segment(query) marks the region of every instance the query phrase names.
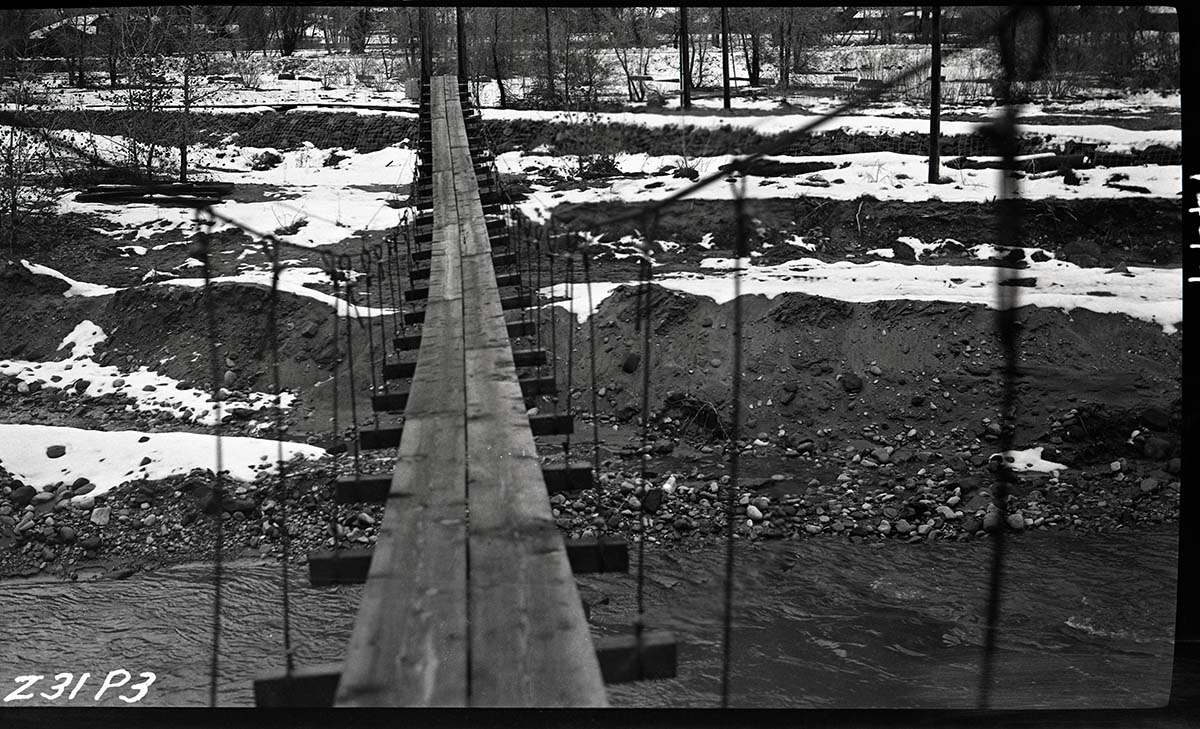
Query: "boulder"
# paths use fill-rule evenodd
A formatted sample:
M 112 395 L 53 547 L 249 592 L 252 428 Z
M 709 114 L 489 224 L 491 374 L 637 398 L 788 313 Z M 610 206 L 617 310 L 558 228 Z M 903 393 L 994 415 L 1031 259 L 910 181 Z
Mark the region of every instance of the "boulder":
M 1169 442 L 1162 438 L 1156 436 L 1152 436 L 1143 441 L 1143 452 L 1146 457 L 1155 460 L 1162 460 L 1170 456 L 1171 450 L 1171 446 Z
M 22 508 L 31 503 L 38 491 L 33 487 L 26 485 L 22 485 L 13 490 L 9 498 L 16 507 Z

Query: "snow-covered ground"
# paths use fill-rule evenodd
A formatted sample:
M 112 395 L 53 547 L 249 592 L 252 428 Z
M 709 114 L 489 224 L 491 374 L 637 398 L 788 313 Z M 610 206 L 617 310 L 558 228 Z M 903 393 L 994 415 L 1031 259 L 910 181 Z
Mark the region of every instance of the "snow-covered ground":
M 107 339 L 106 332 L 91 321 L 83 320 L 64 339 L 58 349 L 70 351 L 67 359 L 43 362 L 20 360 L 0 360 L 0 374 L 15 377 L 21 389 L 27 389 L 32 382 L 41 387 L 74 391 L 85 397 L 94 398 L 114 393 L 131 399 L 135 402 L 125 409 L 132 411 L 165 412 L 181 420 L 210 425 L 218 423 L 215 404 L 205 387 L 181 387 L 181 382 L 143 366 L 132 370 L 97 363 L 93 358 L 96 346 Z M 223 411 L 227 413 L 235 409 L 260 410 L 274 406 L 274 396 L 268 393 L 250 393 L 243 399 L 230 397 L 222 402 Z M 280 395 L 280 407 L 290 408 L 295 399 L 295 394 L 285 392 Z M 205 356 L 200 353 L 190 353 L 193 358 Z
M 337 315 L 358 318 L 366 318 L 394 314 L 395 310 L 388 308 L 368 307 L 360 305 L 349 305 L 344 298 L 336 297 L 308 287 L 311 283 L 330 284 L 329 274 L 315 267 L 284 267 L 280 274 L 279 291 L 312 299 L 334 308 Z M 22 264 L 32 273 L 49 276 L 67 282 L 70 286 L 63 297 L 97 297 L 110 295 L 124 289 L 75 280 L 52 268 L 22 260 Z M 215 276 L 210 279 L 213 284 L 238 283 L 271 287 L 272 279 L 269 269 L 261 270 L 247 270 L 235 275 Z M 147 285 L 199 287 L 205 283 L 202 277 L 184 277 L 180 276 L 157 281 Z M 197 268 L 200 263 L 184 263 L 185 268 Z
M 847 261 L 825 262 L 807 257 L 771 266 L 742 265 L 741 294 L 773 298 L 783 293 L 798 292 L 851 302 L 893 300 L 940 301 L 998 306 L 996 266 L 905 264 L 883 261 L 858 263 Z M 1183 277 L 1179 269 L 1130 267 L 1128 274 L 1108 272 L 1101 268 L 1083 268 L 1067 262 L 1053 260 L 1033 263 L 1015 274 L 1020 277 L 1037 279 L 1034 287 L 1019 287 L 1019 304 L 1070 310 L 1080 308 L 1101 313 L 1120 313 L 1159 324 L 1167 334 L 1174 333 L 1183 317 L 1182 291 Z M 654 284 L 725 303 L 734 297 L 734 259 L 706 258 L 700 266 L 723 273 L 664 273 L 654 277 Z M 627 282 L 592 282 L 592 310 L 588 306 L 588 293 L 586 285 L 559 284 L 541 289 L 543 294 L 561 300 L 554 304 L 574 312 L 581 319 L 586 319 L 617 287 L 633 285 Z
M 854 134 L 901 134 L 907 132 L 929 134 L 928 118 L 906 118 L 872 115 L 845 115 L 827 119 L 823 115 L 807 113 L 786 113 L 747 115 L 701 114 L 667 114 L 644 112 L 586 112 L 539 110 L 482 109 L 482 118 L 500 120 L 529 119 L 570 124 L 602 124 L 609 123 L 661 128 L 678 128 L 684 126 L 713 129 L 723 127 L 752 129 L 765 136 L 807 129 L 815 133 L 839 130 Z M 1178 147 L 1181 143 L 1182 131 L 1177 129 L 1159 130 L 1132 130 L 1104 124 L 1058 125 L 1042 124 L 1021 124 L 1019 130 L 1022 135 L 1037 135 L 1061 143 L 1071 140 L 1102 145 L 1106 151 L 1118 152 L 1158 145 Z M 942 121 L 940 127 L 943 136 L 969 135 L 979 131 L 981 124 L 977 122 Z
M 158 479 L 189 472 L 195 468 L 217 470 L 217 436 L 203 434 L 166 432 L 106 431 L 28 424 L 0 424 L 0 464 L 20 481 L 37 488 L 63 483 L 69 485 L 77 479 L 86 478 L 96 486 L 87 497 L 102 494 L 125 482 L 140 479 Z M 221 437 L 221 469 L 237 480 L 252 481 L 259 472 L 271 472 L 276 469 L 281 447 L 277 441 L 242 437 Z M 282 445 L 282 459 L 288 461 L 295 457 L 318 459 L 326 453 L 323 448 L 284 441 Z M 56 458 L 50 458 L 46 450 L 53 445 L 64 446 L 65 454 Z
M 413 181 L 416 151 L 404 148 L 405 141 L 367 154 L 338 148 L 317 149 L 310 144 L 298 150 L 282 151 L 240 146 L 231 139 L 219 147 L 197 146 L 190 159 L 213 180 L 268 187 L 269 199 L 259 202 L 225 201 L 213 206 L 214 211 L 265 235 L 300 224 L 298 231 L 277 236 L 296 245 L 314 247 L 330 245 L 347 239 L 360 230 L 389 230 L 399 222 L 399 211 L 388 204 L 396 198 L 394 190 Z M 75 201 L 75 191 L 60 197 L 58 211 L 94 214 L 108 221 L 112 236 L 137 239 L 173 230 L 190 231 L 194 223 L 193 212 L 186 208 L 169 208 L 151 204 L 111 204 Z M 278 153 L 283 162 L 267 171 L 251 169 L 254 158 L 265 152 Z M 343 158 L 334 166 L 325 166 L 334 153 Z M 106 138 L 115 150 L 120 148 L 120 139 Z M 365 191 L 361 186 L 386 188 L 381 191 Z M 214 230 L 233 227 L 219 222 Z
M 927 181 L 927 161 L 924 157 L 888 152 L 857 154 L 771 157 L 781 163 L 828 162 L 836 168 L 795 176 L 768 177 L 746 176 L 746 196 L 753 199 L 811 197 L 844 200 L 853 200 L 868 195 L 880 200 L 919 202 L 937 200 L 948 202 L 989 202 L 995 198 L 1002 182 L 1002 169 L 942 169 L 951 182 L 930 185 Z M 519 206 L 528 217 L 541 221 L 559 204 L 614 201 L 639 203 L 665 198 L 693 184 L 688 180 L 657 172 L 686 163 L 704 178 L 739 158 L 732 155 L 706 157 L 654 156 L 643 154 L 621 154 L 616 156 L 617 169 L 626 174 L 654 177 L 611 178 L 600 181 L 607 184 L 581 190 L 553 190 L 544 185 L 533 185 L 533 192 Z M 1175 198 L 1182 193 L 1182 170 L 1180 166 L 1146 165 L 1131 167 L 1079 170 L 1080 185 L 1065 185 L 1062 176 L 1026 177 L 1020 181 L 1019 196 L 1028 199 L 1058 198 L 1063 199 L 1151 197 Z M 496 158 L 501 173 L 516 174 L 550 168 L 563 173 L 576 163 L 571 157 L 509 152 Z M 718 181 L 689 196 L 695 199 L 733 200 L 737 185 Z M 1150 193 L 1133 192 L 1106 185 L 1109 177 L 1118 172 L 1125 176 L 1120 185 L 1145 187 Z
M 247 107 L 292 104 L 319 105 L 323 103 L 334 104 L 413 105 L 415 101 L 406 97 L 401 80 L 385 80 L 372 86 L 357 83 L 353 73 L 343 69 L 328 76 L 332 86 L 326 90 L 324 81 L 303 79 L 279 79 L 276 73 L 267 72 L 262 75 L 255 89 L 240 82 L 193 79 L 196 109 L 208 111 L 214 106 L 236 106 Z M 65 75 L 46 75 L 55 106 L 66 108 L 83 108 L 94 109 L 121 108 L 125 105 L 119 93 L 102 88 L 80 89 L 67 85 Z M 165 98 L 164 105 L 179 105 L 182 100 L 181 90 L 175 87 Z

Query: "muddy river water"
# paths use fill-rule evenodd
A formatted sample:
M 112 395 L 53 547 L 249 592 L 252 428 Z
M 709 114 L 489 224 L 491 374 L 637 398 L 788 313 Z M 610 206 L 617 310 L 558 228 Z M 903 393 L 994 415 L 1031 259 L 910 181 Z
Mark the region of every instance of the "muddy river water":
M 763 707 L 972 707 L 977 692 L 989 549 L 988 542 L 868 545 L 824 538 L 737 546 L 732 705 Z M 999 707 L 1145 707 L 1165 704 L 1170 686 L 1178 530 L 1169 526 L 1090 536 L 1042 532 L 1010 540 L 993 704 Z M 7 581 L 0 585 L 0 689 L 6 695 L 17 688 L 17 675 L 45 674 L 33 697 L 6 705 L 123 705 L 116 690 L 94 699 L 99 683 L 110 671 L 129 670 L 134 685 L 143 671 L 156 675 L 138 706 L 202 706 L 207 704 L 213 592 L 211 565 L 182 565 L 135 575 L 128 579 L 70 583 Z M 679 678 L 609 687 L 611 702 L 618 706 L 705 707 L 719 703 L 724 550 L 714 547 L 670 552 L 646 547 L 645 594 L 650 623 L 673 630 L 679 642 Z M 276 563 L 244 561 L 226 565 L 218 697 L 221 705 L 253 706 L 252 679 L 282 669 L 280 570 Z M 299 664 L 338 662 L 344 655 L 362 587 L 312 589 L 302 568 L 292 571 L 292 623 Z M 632 574 L 581 576 L 580 593 L 591 602 L 594 635 L 627 630 L 634 611 L 636 580 Z M 94 676 L 73 700 L 47 700 L 55 673 Z

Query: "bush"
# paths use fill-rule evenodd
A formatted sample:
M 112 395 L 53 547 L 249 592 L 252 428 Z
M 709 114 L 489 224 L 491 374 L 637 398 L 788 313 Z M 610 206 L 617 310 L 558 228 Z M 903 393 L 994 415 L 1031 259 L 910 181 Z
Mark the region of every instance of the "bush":
M 251 89 L 260 89 L 263 78 L 269 67 L 268 63 L 260 57 L 245 54 L 232 61 L 231 65 L 245 87 Z

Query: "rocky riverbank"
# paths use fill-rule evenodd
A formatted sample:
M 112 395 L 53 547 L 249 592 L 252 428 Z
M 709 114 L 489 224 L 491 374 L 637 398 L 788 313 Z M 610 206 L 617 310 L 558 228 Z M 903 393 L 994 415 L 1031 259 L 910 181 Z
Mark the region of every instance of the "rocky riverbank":
M 1051 473 L 1021 472 L 1009 502 L 1007 523 L 1001 523 L 991 496 L 997 462 L 990 437 L 963 439 L 959 431 L 938 436 L 909 431 L 889 434 L 885 428 L 868 428 L 857 437 L 822 429 L 816 439 L 799 441 L 763 431 L 742 443 L 735 511 L 736 538 L 744 541 L 823 538 L 912 543 L 985 538 L 989 531 L 1057 529 L 1100 533 L 1178 520 L 1180 460 L 1163 438 L 1138 433 L 1124 455 L 1108 462 Z M 334 505 L 330 483 L 336 474 L 354 469 L 351 457 L 345 455 L 289 464 L 285 478 L 263 474 L 251 484 L 225 480 L 225 498 L 217 499 L 212 472 L 204 471 L 158 480 L 131 481 L 98 496 L 85 477 L 37 490 L 0 471 L 0 576 L 48 575 L 70 579 L 98 571 L 121 578 L 148 566 L 213 559 L 217 518 L 221 518 L 226 557 L 281 555 L 284 524 L 289 529 L 291 559 L 302 563 L 313 549 L 369 546 L 377 540 L 383 505 Z M 675 549 L 724 539 L 729 478 L 728 450 L 717 441 L 680 437 L 677 420 L 659 415 L 650 444 L 643 449 L 638 434 L 629 432 L 620 443 L 608 435 L 602 449 L 616 454 L 603 460 L 599 488 L 549 497 L 554 517 L 566 538 L 607 533 Z M 391 468 L 391 453 L 363 455 L 361 469 L 375 473 Z M 589 444 L 575 444 L 573 459 L 588 458 Z M 1080 421 L 1069 416 L 1059 425 L 1064 436 Z M 1066 451 L 1042 450 L 1043 459 L 1064 458 Z M 618 420 L 604 417 L 606 433 Z

